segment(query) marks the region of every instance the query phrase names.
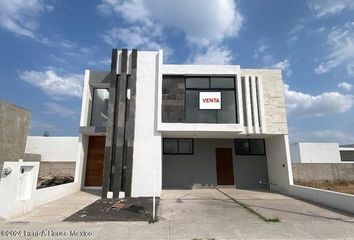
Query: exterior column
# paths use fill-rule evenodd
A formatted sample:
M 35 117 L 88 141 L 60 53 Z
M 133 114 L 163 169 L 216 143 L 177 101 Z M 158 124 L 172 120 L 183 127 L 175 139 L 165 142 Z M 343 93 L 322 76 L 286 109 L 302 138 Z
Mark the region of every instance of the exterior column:
M 127 141 L 126 152 L 127 150 L 126 157 L 127 155 L 126 161 L 125 184 L 125 196 L 130 198 L 131 194 L 132 175 L 133 161 L 133 151 L 134 141 L 135 121 L 136 99 L 136 92 L 137 70 L 137 53 L 138 55 L 137 49 L 132 49 L 131 71 L 130 94 L 129 108 L 128 119 L 126 129 L 127 133 Z
M 126 106 L 127 96 L 126 98 L 127 88 L 127 65 L 128 54 L 127 49 L 123 49 L 121 56 L 121 72 L 118 78 L 118 88 L 117 97 L 115 123 L 114 121 L 115 127 L 115 145 L 114 152 L 115 156 L 114 161 L 114 178 L 112 190 L 113 190 L 113 198 L 119 198 L 119 193 L 121 189 L 122 175 L 122 171 L 124 154 L 125 148 L 124 150 L 125 138 L 125 126 Z
M 107 198 L 107 193 L 109 190 L 110 185 L 110 181 L 111 169 L 114 156 L 112 147 L 114 146 L 115 134 L 114 135 L 115 129 L 115 115 L 116 103 L 117 81 L 117 56 L 118 54 L 117 49 L 112 49 L 112 61 L 111 65 L 110 84 L 109 93 L 108 112 L 108 116 L 106 129 L 105 150 L 105 154 L 103 166 L 102 190 L 102 198 Z

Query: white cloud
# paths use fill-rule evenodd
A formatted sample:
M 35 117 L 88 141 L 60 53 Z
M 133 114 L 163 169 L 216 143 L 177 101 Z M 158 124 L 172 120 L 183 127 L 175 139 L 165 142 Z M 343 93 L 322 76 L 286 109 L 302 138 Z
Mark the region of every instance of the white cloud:
M 353 10 L 354 8 L 354 1 L 352 0 L 313 0 L 309 1 L 309 6 L 311 10 L 315 13 L 317 18 L 325 17 L 333 15 L 338 14 L 345 10 Z
M 137 26 L 126 28 L 114 28 L 105 32 L 103 35 L 103 38 L 106 43 L 113 47 L 119 46 L 119 43 L 123 44 L 125 48 L 126 47 L 130 49 L 133 48 L 146 48 L 146 50 L 157 50 L 161 48 L 160 44 L 153 40 L 154 36 L 152 36 L 148 28 L 145 28 Z
M 267 47 L 262 41 L 257 48 L 255 48 L 254 52 L 253 57 L 257 59 L 261 57 L 261 55 L 268 49 L 268 45 Z
M 352 89 L 353 85 L 349 83 L 345 82 L 342 82 L 337 85 L 337 86 L 343 90 L 348 91 L 350 91 Z
M 19 73 L 20 79 L 42 89 L 44 93 L 54 98 L 57 97 L 69 96 L 72 97 L 81 97 L 82 93 L 83 75 L 79 74 L 68 74 L 60 76 L 53 70 L 48 70 L 43 72 L 41 71 L 36 71 L 30 70 L 32 71 L 24 71 Z
M 340 130 L 333 130 L 327 129 L 314 131 L 310 131 L 302 132 L 301 129 L 295 128 L 291 130 L 289 134 L 290 142 L 294 143 L 295 142 L 330 142 L 343 144 L 348 143 L 353 143 L 354 141 L 354 137 L 351 135 Z
M 327 39 L 326 46 L 329 50 L 329 54 L 327 56 L 327 61 L 321 62 L 315 69 L 316 74 L 322 74 L 327 72 L 332 69 L 343 65 L 346 67 L 348 74 L 352 74 L 352 66 L 354 63 L 354 22 L 347 22 L 344 26 L 338 27 L 334 27 L 329 34 Z
M 188 63 L 199 64 L 228 64 L 233 60 L 232 51 L 226 48 L 223 48 L 215 46 L 212 46 L 207 48 L 202 52 L 199 51 L 190 57 L 187 61 Z
M 170 30 L 183 33 L 189 47 L 193 50 L 191 55 L 188 57 L 188 61 L 194 61 L 194 59 L 204 61 L 203 55 L 215 52 L 220 55 L 214 57 L 215 62 L 228 62 L 230 58 L 229 54 L 230 50 L 224 50 L 222 44 L 225 39 L 231 37 L 237 37 L 244 21 L 235 0 L 215 0 L 211 1 L 199 0 L 183 0 L 175 1 L 153 0 L 101 0 L 101 2 L 97 7 L 98 11 L 107 16 L 119 16 L 128 25 L 123 28 L 114 28 L 104 34 L 104 39 L 107 43 L 116 47 L 120 43 L 130 48 L 137 47 L 148 49 L 152 49 L 163 48 L 169 57 L 172 51 L 166 43 L 166 31 Z
M 75 111 L 57 103 L 53 102 L 46 102 L 45 104 L 46 110 L 42 113 L 49 114 L 64 117 L 76 118 L 78 116 L 78 112 Z
M 53 8 L 52 6 L 45 4 L 45 0 L 0 0 L 0 26 L 5 29 L 18 35 L 23 36 L 29 37 L 35 39 L 37 38 L 34 32 L 38 25 L 38 23 L 36 20 L 39 14 L 43 12 L 52 10 Z
M 290 64 L 289 59 L 284 59 L 284 60 L 274 64 L 270 67 L 274 68 L 278 68 L 282 69 L 282 71 L 287 75 L 285 76 L 290 76 L 292 74 L 292 70 L 290 68 Z
M 120 16 L 127 22 L 133 24 L 141 24 L 153 28 L 162 28 L 171 27 L 179 30 L 183 32 L 187 41 L 201 46 L 205 46 L 211 43 L 217 43 L 223 40 L 224 38 L 237 36 L 241 28 L 243 22 L 243 18 L 238 9 L 235 1 L 231 0 L 215 0 L 211 1 L 199 0 L 183 0 L 175 1 L 153 0 L 102 0 L 100 5 L 98 5 L 98 10 L 105 15 L 110 15 L 115 14 Z
M 335 113 L 339 113 L 348 111 L 352 106 L 354 101 L 354 97 L 351 95 L 344 95 L 337 92 L 325 92 L 319 95 L 315 96 L 308 94 L 291 90 L 289 89 L 289 85 L 285 85 L 285 96 L 287 112 L 292 115 L 300 117 L 318 116 L 322 116 L 326 114 Z

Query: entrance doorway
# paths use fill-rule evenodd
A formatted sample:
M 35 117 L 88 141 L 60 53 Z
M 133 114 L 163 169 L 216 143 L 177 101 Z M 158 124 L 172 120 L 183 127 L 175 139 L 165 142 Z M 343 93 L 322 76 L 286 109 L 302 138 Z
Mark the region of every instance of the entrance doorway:
M 104 157 L 105 149 L 105 136 L 90 136 L 89 139 L 87 158 L 86 164 L 85 185 L 86 186 L 95 187 L 102 186 L 103 168 Z
M 217 177 L 217 184 L 220 185 L 234 185 L 233 166 L 232 149 L 230 148 L 216 148 L 216 157 Z

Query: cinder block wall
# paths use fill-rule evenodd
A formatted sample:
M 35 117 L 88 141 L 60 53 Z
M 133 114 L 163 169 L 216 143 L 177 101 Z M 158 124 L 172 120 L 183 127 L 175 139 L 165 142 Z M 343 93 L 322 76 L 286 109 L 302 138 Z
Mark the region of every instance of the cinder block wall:
M 293 173 L 293 177 L 295 181 L 303 181 L 322 180 L 335 181 L 339 180 L 350 181 L 354 181 L 354 163 L 298 163 L 294 164 L 293 162 L 292 167 Z
M 24 154 L 26 143 L 27 133 L 29 125 L 30 117 L 30 111 L 27 110 L 2 100 L 0 100 L 0 170 L 2 170 L 4 161 L 18 161 L 18 159 L 24 158 Z
M 55 161 L 47 162 L 42 162 L 44 161 L 40 162 L 39 175 L 40 176 L 46 176 L 50 175 L 61 176 L 75 176 L 75 166 L 76 162 L 53 162 Z

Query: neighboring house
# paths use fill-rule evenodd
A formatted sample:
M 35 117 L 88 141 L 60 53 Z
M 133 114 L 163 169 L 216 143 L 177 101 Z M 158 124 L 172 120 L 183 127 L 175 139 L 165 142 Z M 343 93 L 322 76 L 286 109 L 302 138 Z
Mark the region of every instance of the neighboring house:
M 124 190 L 126 196 L 134 197 L 160 195 L 162 188 L 192 188 L 215 187 L 219 185 L 227 185 L 239 188 L 270 188 L 279 191 L 286 191 L 292 182 L 288 138 L 288 132 L 284 99 L 281 69 L 243 69 L 238 65 L 178 65 L 164 64 L 162 51 L 113 50 L 111 71 L 103 72 L 85 71 L 85 76 L 80 128 L 82 187 L 102 187 L 102 197 L 106 198 L 109 191 L 116 197 Z
M 318 143 L 301 142 L 297 143 L 290 144 L 291 160 L 294 163 L 337 163 L 349 161 L 354 161 L 354 146 L 350 145 L 339 146 L 339 143 Z
M 350 161 L 354 162 L 354 144 L 349 144 L 351 145 L 340 145 L 339 148 L 340 155 L 341 159 L 341 161 L 345 162 L 346 161 Z

